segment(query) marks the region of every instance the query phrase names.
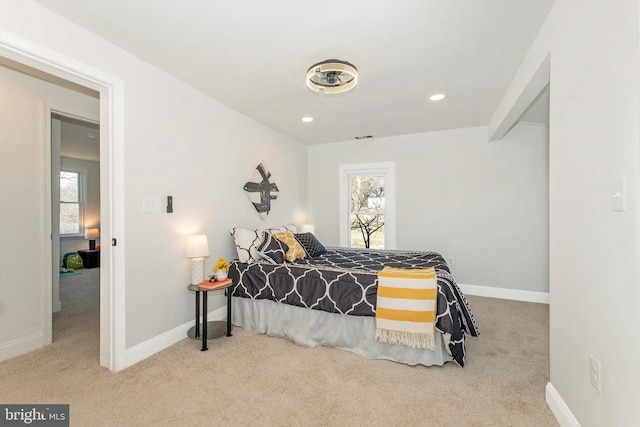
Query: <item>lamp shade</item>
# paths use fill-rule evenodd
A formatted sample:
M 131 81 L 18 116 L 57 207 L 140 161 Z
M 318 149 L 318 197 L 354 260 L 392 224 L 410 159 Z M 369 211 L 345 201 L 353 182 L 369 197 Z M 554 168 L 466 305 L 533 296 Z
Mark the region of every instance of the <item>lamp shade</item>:
M 88 228 L 90 229 L 85 229 L 85 239 L 95 239 L 99 237 L 99 228 Z
M 192 235 L 187 238 L 187 242 L 186 255 L 184 255 L 188 258 L 203 258 L 209 256 L 209 249 L 207 237 L 206 235 Z

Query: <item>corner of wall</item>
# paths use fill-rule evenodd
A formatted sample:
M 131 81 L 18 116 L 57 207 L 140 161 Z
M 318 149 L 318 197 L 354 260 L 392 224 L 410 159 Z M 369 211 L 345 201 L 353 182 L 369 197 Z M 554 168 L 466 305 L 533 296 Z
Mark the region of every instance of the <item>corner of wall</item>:
M 547 383 L 546 390 L 546 401 L 561 427 L 581 427 L 579 423 L 564 401 L 558 393 L 551 383 Z

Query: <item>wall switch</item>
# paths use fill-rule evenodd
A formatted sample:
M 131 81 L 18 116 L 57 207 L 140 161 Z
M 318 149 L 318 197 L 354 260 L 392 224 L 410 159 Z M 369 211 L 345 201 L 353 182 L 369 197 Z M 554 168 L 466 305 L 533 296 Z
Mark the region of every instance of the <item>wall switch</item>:
M 613 180 L 612 193 L 611 197 L 612 201 L 612 210 L 615 212 L 625 212 L 627 209 L 627 205 L 626 176 L 623 176 Z
M 447 256 L 446 259 L 447 264 L 450 266 L 454 266 L 455 264 L 455 257 L 453 256 Z
M 593 355 L 589 355 L 589 377 L 591 385 L 599 392 L 601 392 L 601 364 Z
M 143 197 L 142 200 L 142 211 L 145 212 L 161 212 L 162 207 L 161 198 L 159 197 Z

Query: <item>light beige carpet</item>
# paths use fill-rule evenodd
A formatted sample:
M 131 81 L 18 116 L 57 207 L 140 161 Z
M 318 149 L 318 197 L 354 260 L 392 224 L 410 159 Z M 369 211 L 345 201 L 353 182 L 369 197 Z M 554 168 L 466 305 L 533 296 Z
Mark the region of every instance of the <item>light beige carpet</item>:
M 463 370 L 451 362 L 442 367 L 412 367 L 387 361 L 368 360 L 354 354 L 330 348 L 304 348 L 282 339 L 258 335 L 235 328 L 233 337 L 210 340 L 208 352 L 200 352 L 200 341 L 187 339 L 115 375 L 99 366 L 97 268 L 61 280 L 62 312 L 54 315 L 54 343 L 46 348 L 0 363 L 0 403 L 69 403 L 71 426 L 296 426 L 300 425 L 443 426 L 558 426 L 545 401 L 544 390 L 549 377 L 548 346 L 548 307 L 544 305 L 475 297 L 468 298 L 481 330 L 481 337 L 467 339 L 467 364 Z

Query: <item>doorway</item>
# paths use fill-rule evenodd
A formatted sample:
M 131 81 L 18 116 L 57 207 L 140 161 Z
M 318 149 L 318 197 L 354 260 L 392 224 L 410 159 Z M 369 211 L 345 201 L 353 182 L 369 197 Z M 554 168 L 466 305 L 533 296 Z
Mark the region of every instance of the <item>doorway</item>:
M 0 65 L 6 65 L 37 78 L 65 88 L 74 87 L 84 93 L 91 92 L 96 93 L 99 100 L 99 115 L 95 119 L 100 122 L 100 235 L 103 243 L 101 252 L 100 285 L 100 364 L 113 372 L 126 368 L 125 353 L 125 330 L 124 251 L 116 249 L 116 236 L 124 239 L 124 181 L 122 172 L 124 167 L 123 147 L 124 123 L 124 87 L 122 81 L 71 58 L 66 57 L 6 33 L 0 41 Z M 36 166 L 45 170 L 46 179 L 40 192 L 41 222 L 37 226 L 41 233 L 41 242 L 35 248 L 40 270 L 40 304 L 31 307 L 41 307 L 41 312 L 35 316 L 40 319 L 40 333 L 26 337 L 29 341 L 16 349 L 16 355 L 47 345 L 52 339 L 53 276 L 52 269 L 51 181 L 51 123 L 50 118 L 53 113 L 62 111 L 78 117 L 83 115 L 75 111 L 66 111 L 57 104 L 51 105 L 43 98 L 41 121 L 33 122 L 33 126 L 42 129 L 44 154 Z
M 100 219 L 100 155 L 99 122 L 89 113 L 84 113 L 82 118 L 59 112 L 52 112 L 51 119 L 51 202 L 52 248 L 52 338 L 54 343 L 58 338 L 57 334 L 71 334 L 78 330 L 87 336 L 86 325 L 83 330 L 79 323 L 97 326 L 95 319 L 99 319 L 99 292 L 100 284 L 99 263 L 101 246 L 99 241 Z M 89 333 L 99 334 L 99 330 L 93 330 Z

